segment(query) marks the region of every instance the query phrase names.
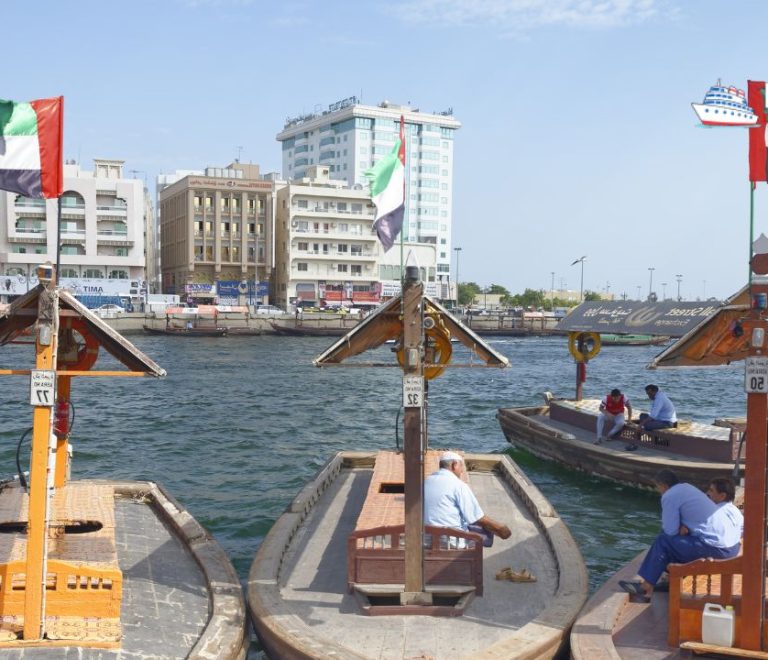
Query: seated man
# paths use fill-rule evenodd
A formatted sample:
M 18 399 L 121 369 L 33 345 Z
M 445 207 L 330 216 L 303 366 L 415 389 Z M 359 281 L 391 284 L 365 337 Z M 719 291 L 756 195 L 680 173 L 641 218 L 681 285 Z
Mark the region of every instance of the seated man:
M 471 489 L 460 477 L 465 468 L 463 459 L 458 453 L 448 451 L 441 455 L 438 470 L 426 478 L 424 484 L 424 524 L 458 529 L 466 531 L 477 531 L 485 536 L 484 545 L 490 545 L 495 534 L 505 539 L 510 538 L 511 532 L 507 526 L 497 522 L 485 515 Z M 475 525 L 478 529 L 469 529 Z
M 657 582 L 669 563 L 684 563 L 703 558 L 723 559 L 736 556 L 740 548 L 740 532 L 705 494 L 690 484 L 679 482 L 672 470 L 662 469 L 656 475 L 654 480 L 657 491 L 661 493 L 662 519 L 662 531 L 654 541 L 644 559 L 638 572 L 641 581 L 618 581 L 621 588 L 631 594 L 644 596 L 649 600 Z
M 619 389 L 613 389 L 610 393 L 604 397 L 600 404 L 596 427 L 597 437 L 594 444 L 601 444 L 604 439 L 610 440 L 615 438 L 621 431 L 625 424 L 624 410 L 627 409 L 628 418 L 631 419 L 632 413 L 632 408 L 628 399 L 623 395 Z M 610 421 L 613 425 L 607 437 L 603 436 L 603 432 L 606 421 Z
M 668 397 L 664 393 L 660 391 L 658 386 L 654 384 L 650 384 L 645 387 L 645 391 L 651 402 L 650 414 L 645 413 L 641 413 L 638 422 L 637 438 L 644 430 L 648 431 L 675 427 L 677 423 L 676 411 L 674 406 Z M 631 451 L 637 449 L 637 445 L 633 444 L 628 444 L 625 449 Z
M 733 481 L 729 478 L 716 478 L 711 481 L 706 492 L 707 496 L 716 504 L 716 511 L 712 519 L 712 523 L 718 534 L 725 539 L 724 543 L 736 544 L 740 543 L 743 533 L 744 518 L 741 512 L 733 503 L 735 496 L 735 489 Z

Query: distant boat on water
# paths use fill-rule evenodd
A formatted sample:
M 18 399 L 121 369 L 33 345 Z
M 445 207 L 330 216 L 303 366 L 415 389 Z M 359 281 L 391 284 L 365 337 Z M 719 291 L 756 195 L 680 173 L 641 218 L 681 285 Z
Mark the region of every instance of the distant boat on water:
M 642 334 L 601 334 L 601 346 L 638 346 L 661 345 L 669 341 L 671 337 L 665 336 L 658 336 Z
M 733 86 L 724 86 L 718 78 L 717 84 L 711 86 L 702 103 L 691 103 L 692 107 L 702 124 L 709 126 L 756 126 L 758 118 L 752 108 L 748 105 L 744 91 Z

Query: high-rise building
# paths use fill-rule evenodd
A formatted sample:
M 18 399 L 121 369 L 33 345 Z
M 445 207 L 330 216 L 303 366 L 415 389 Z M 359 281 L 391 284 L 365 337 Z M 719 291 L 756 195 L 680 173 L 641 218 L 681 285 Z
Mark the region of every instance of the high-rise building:
M 273 265 L 272 237 L 273 199 L 273 181 L 261 178 L 258 165 L 246 165 L 235 162 L 224 168 L 206 168 L 204 176 L 190 174 L 159 190 L 158 205 L 160 212 L 162 285 L 163 293 L 182 295 L 188 301 L 232 304 L 251 304 L 267 302 Z
M 402 239 L 407 242 L 435 245 L 437 276 L 447 282 L 450 273 L 451 235 L 453 208 L 453 181 L 454 135 L 461 125 L 453 116 L 452 109 L 430 113 L 385 101 L 377 106 L 362 105 L 355 96 L 331 105 L 325 112 L 307 114 L 289 119 L 277 137 L 282 146 L 282 177 L 288 180 L 302 179 L 309 166 L 318 165 L 328 167 L 330 178 L 345 181 L 351 187 L 358 185 L 368 187 L 364 173 L 379 159 L 391 151 L 399 134 L 400 118 L 404 117 L 406 142 L 406 205 Z
M 77 296 L 93 307 L 109 298 L 138 305 L 146 292 L 145 251 L 145 236 L 152 209 L 142 180 L 123 177 L 123 160 L 94 159 L 94 171 L 83 171 L 74 161 L 65 163 L 63 193 L 61 197 L 61 237 L 57 232 L 58 200 L 33 199 L 7 192 L 0 192 L 0 281 L 0 295 L 8 301 L 36 284 L 36 266 L 47 261 L 56 264 L 58 240 L 61 244 L 59 277 L 62 285 L 72 288 Z

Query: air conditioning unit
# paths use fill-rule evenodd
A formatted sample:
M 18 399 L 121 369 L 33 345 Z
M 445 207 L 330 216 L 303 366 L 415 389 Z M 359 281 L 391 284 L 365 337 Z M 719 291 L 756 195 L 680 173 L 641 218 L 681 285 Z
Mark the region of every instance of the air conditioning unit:
M 291 227 L 295 229 L 296 228 L 297 228 L 299 223 L 298 222 L 297 220 L 293 220 L 291 223 Z
M 336 223 L 331 223 L 331 225 L 330 225 L 332 229 L 336 229 L 337 225 Z

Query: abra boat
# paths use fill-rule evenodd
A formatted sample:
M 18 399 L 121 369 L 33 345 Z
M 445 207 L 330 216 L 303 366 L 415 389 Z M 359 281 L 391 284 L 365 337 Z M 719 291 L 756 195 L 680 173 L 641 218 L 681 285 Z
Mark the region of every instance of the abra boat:
M 202 657 L 244 658 L 247 641 L 244 602 L 235 570 L 218 544 L 186 510 L 156 483 L 69 479 L 74 412 L 71 380 L 82 377 L 162 377 L 165 371 L 64 290 L 57 288 L 51 265 L 39 269 L 39 285 L 13 302 L 0 316 L 0 346 L 10 343 L 28 327 L 34 328 L 35 348 L 28 350 L 33 369 L 0 369 L 1 376 L 27 376 L 20 389 L 29 395 L 33 413 L 29 481 L 19 467 L 19 476 L 2 484 L 0 496 L 0 647 L 9 650 L 40 646 L 61 657 L 111 658 Z M 102 347 L 125 369 L 93 370 Z M 21 429 L 19 447 L 29 431 Z
M 672 469 L 685 481 L 704 486 L 713 478 L 740 472 L 740 453 L 743 460 L 743 442 L 744 420 L 722 419 L 711 425 L 680 419 L 677 427 L 635 435 L 635 425 L 627 424 L 617 439 L 593 445 L 600 399 L 574 400 L 549 398 L 544 406 L 498 409 L 497 418 L 508 442 L 538 457 L 609 480 L 645 489 L 654 489 L 653 476 L 662 468 Z M 637 451 L 625 451 L 627 444 L 637 444 Z
M 180 327 L 168 326 L 161 328 L 157 328 L 146 325 L 142 325 L 144 332 L 148 334 L 159 335 L 165 335 L 187 337 L 220 337 L 228 335 L 228 327 L 214 327 L 210 328 L 204 327 Z
M 315 325 L 303 324 L 305 323 L 287 324 L 279 323 L 270 321 L 270 325 L 275 333 L 282 336 L 302 336 L 325 337 L 337 337 L 342 336 L 348 332 L 350 328 L 343 326 L 327 326 Z
M 437 451 L 427 450 L 425 382 L 453 366 L 505 366 L 508 362 L 437 303 L 424 295 L 417 268 L 408 268 L 402 296 L 389 300 L 315 360 L 317 366 L 330 367 L 394 338 L 403 367 L 404 451 L 342 452 L 331 459 L 312 482 L 305 486 L 274 525 L 256 554 L 248 579 L 249 610 L 258 636 L 271 658 L 467 658 L 472 657 L 551 658 L 564 646 L 569 628 L 584 601 L 587 588 L 586 571 L 581 554 L 562 520 L 515 464 L 504 454 L 464 454 L 468 482 L 483 507 L 513 529 L 513 538 L 483 549 L 479 534 L 422 525 L 422 489 L 424 474 L 435 466 Z M 469 364 L 450 364 L 454 336 L 473 353 Z M 538 580 L 517 583 L 495 578 L 522 574 L 524 567 Z M 354 366 L 397 366 L 390 363 L 362 363 L 355 360 Z
M 706 94 L 702 103 L 692 103 L 691 106 L 702 124 L 710 126 L 756 126 L 758 119 L 752 108 L 748 105 L 744 91 L 733 86 L 724 86 L 718 78 L 717 84 L 711 86 Z
M 669 341 L 671 337 L 665 336 L 644 335 L 632 334 L 601 334 L 601 344 L 603 347 L 608 346 L 638 346 L 663 345 Z

